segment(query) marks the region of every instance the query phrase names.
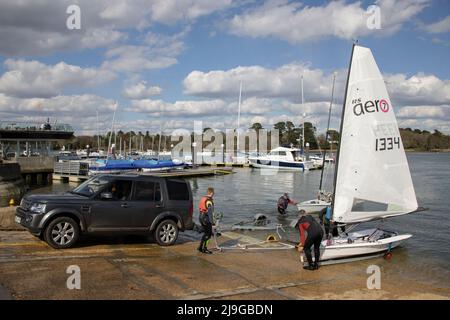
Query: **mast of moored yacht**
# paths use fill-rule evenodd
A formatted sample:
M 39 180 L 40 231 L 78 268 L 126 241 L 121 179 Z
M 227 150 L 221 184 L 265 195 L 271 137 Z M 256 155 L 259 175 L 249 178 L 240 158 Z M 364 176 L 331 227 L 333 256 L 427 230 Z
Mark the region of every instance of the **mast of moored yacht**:
M 345 112 L 345 105 L 346 107 L 348 89 L 352 63 L 353 58 L 354 50 L 356 43 L 353 43 L 352 48 L 350 61 L 349 65 L 347 78 L 345 90 L 343 105 L 341 116 L 341 120 L 339 134 L 339 142 L 337 150 L 336 161 L 335 171 L 334 175 L 333 190 L 331 208 L 332 219 L 334 217 L 334 213 L 335 199 L 336 192 L 337 178 L 339 166 L 339 160 L 342 142 L 342 135 L 343 127 Z
M 240 82 L 239 96 L 238 105 L 238 111 L 237 128 L 237 152 L 236 156 L 238 156 L 239 150 L 239 138 L 240 122 L 241 104 L 242 85 L 242 79 Z
M 113 115 L 112 124 L 111 130 L 109 138 L 108 147 L 107 154 L 108 152 L 107 159 L 109 158 L 110 148 L 111 148 L 112 136 L 114 129 L 115 121 L 115 117 L 118 104 L 116 100 L 115 105 L 115 107 Z
M 334 72 L 333 75 L 332 90 L 330 103 L 329 110 L 328 119 L 326 132 L 325 137 L 325 144 L 328 140 L 329 131 L 330 123 L 331 113 L 334 95 L 334 90 L 336 74 Z M 322 163 L 322 168 L 320 181 L 319 192 L 322 190 L 322 186 L 323 178 L 325 163 L 326 153 L 326 149 L 324 148 Z
M 304 155 L 305 141 L 305 113 L 303 113 L 303 117 L 302 132 L 302 141 L 301 150 Z M 304 99 L 303 82 L 303 73 L 301 76 L 301 100 L 302 110 L 304 107 Z

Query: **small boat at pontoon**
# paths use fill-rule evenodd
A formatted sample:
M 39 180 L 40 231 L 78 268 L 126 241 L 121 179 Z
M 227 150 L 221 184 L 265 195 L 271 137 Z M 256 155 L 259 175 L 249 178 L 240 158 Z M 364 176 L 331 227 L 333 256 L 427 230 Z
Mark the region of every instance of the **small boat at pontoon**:
M 252 167 L 264 169 L 290 170 L 297 171 L 306 171 L 312 169 L 314 169 L 314 165 L 313 161 L 307 161 L 304 156 L 301 149 L 296 148 L 278 147 L 272 150 L 271 150 L 269 154 L 260 156 L 250 156 L 248 159 Z

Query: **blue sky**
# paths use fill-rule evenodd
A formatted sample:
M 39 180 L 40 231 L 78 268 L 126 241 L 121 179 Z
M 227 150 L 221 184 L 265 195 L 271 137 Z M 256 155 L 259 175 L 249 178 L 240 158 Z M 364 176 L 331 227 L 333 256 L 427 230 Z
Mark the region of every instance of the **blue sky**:
M 337 128 L 352 40 L 357 38 L 361 45 L 370 47 L 383 74 L 401 126 L 450 132 L 450 4 L 447 0 L 323 1 L 293 1 L 281 0 L 259 1 L 208 0 L 64 1 L 29 1 L 24 4 L 6 0 L 0 4 L 0 120 L 42 120 L 49 116 L 54 121 L 71 123 L 76 129 L 76 134 L 94 134 L 96 129 L 96 112 L 99 112 L 101 131 L 110 127 L 114 101 L 118 101 L 117 127 L 126 130 L 157 132 L 161 123 L 166 132 L 181 128 L 193 129 L 193 120 L 203 121 L 204 126 L 220 129 L 236 127 L 239 82 L 243 80 L 242 128 L 259 121 L 268 129 L 277 121 L 290 120 L 299 125 L 303 114 L 321 130 L 325 127 L 333 71 L 337 74 L 336 100 L 332 125 Z M 81 11 L 81 30 L 68 30 L 66 8 L 76 3 Z M 372 16 L 366 9 L 373 4 L 379 8 L 381 29 L 367 29 L 367 19 Z M 303 73 L 305 105 L 300 105 L 300 77 Z

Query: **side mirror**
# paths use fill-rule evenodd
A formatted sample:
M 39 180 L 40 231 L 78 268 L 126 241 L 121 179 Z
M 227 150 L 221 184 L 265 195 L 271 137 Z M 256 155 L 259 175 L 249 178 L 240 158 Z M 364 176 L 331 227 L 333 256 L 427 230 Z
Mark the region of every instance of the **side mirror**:
M 113 198 L 113 197 L 112 193 L 106 192 L 105 193 L 101 193 L 101 199 L 109 200 Z

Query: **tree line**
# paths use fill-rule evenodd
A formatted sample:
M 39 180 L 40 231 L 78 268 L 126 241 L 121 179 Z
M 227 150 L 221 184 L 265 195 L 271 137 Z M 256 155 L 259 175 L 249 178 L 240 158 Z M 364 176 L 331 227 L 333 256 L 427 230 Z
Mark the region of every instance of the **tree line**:
M 111 137 L 111 143 L 116 143 L 116 150 L 124 149 L 129 150 L 131 145 L 131 150 L 170 150 L 177 142 L 173 142 L 170 135 L 149 134 L 151 132 L 133 131 L 124 132 L 121 129 L 112 135 L 109 131 L 107 134 L 98 136 L 77 136 L 64 145 L 70 149 L 85 149 L 88 144 L 91 149 L 97 149 L 98 144 L 103 151 L 107 149 Z M 428 151 L 450 149 L 450 137 L 437 130 L 432 133 L 426 130 L 406 128 L 400 128 L 400 132 L 405 150 Z M 303 134 L 303 124 L 296 125 L 290 121 L 278 122 L 270 128 L 264 128 L 261 123 L 254 123 L 247 129 L 252 129 L 256 131 L 259 146 L 259 134 L 260 130 L 266 130 L 270 135 L 270 130 L 275 129 L 279 131 L 280 145 L 285 146 L 289 146 L 301 148 L 303 142 L 302 138 Z M 317 128 L 310 122 L 304 122 L 305 145 L 309 143 L 309 148 L 314 150 L 323 149 L 330 149 L 330 143 L 332 143 L 331 147 L 335 150 L 339 142 L 340 136 L 337 130 L 329 129 L 327 138 L 324 133 L 317 134 Z M 206 147 L 210 142 L 205 140 L 203 147 Z M 191 133 L 192 141 L 195 134 Z M 237 144 L 237 137 L 235 140 L 235 147 Z M 210 128 L 206 128 L 202 131 L 204 132 Z M 270 146 L 270 136 L 268 140 Z M 225 136 L 225 133 L 221 132 Z
M 450 150 L 450 136 L 444 134 L 438 130 L 436 130 L 432 133 L 426 130 L 415 129 L 407 128 L 400 128 L 400 131 L 403 143 L 405 149 L 409 150 L 407 149 L 418 151 L 429 151 Z

